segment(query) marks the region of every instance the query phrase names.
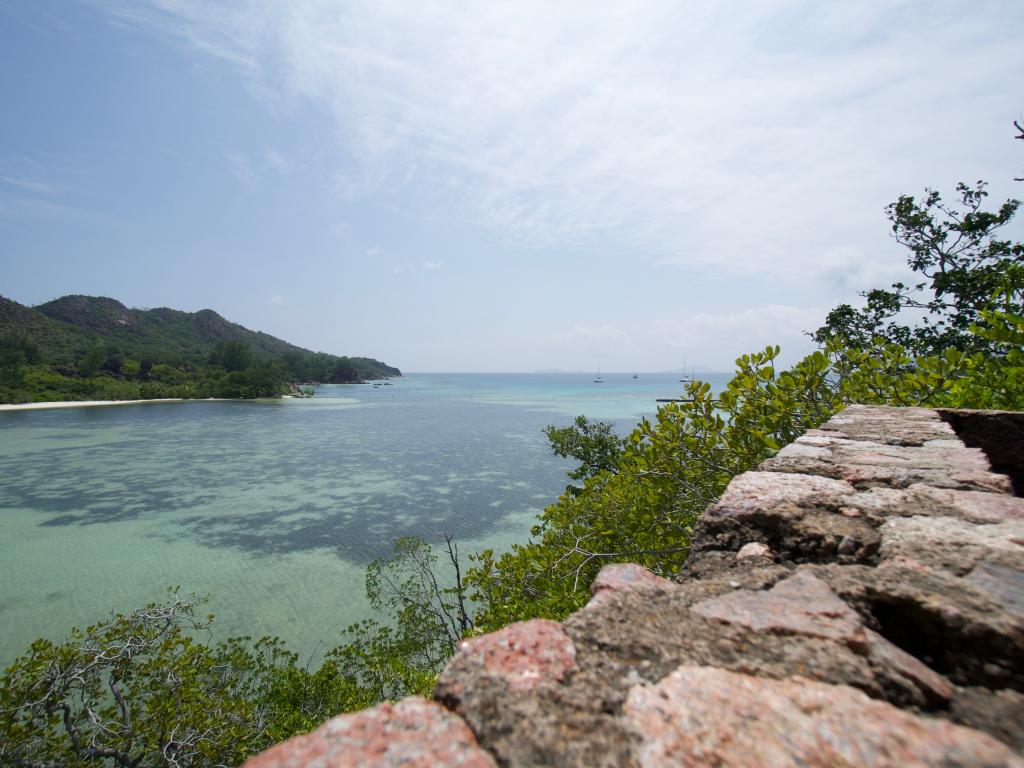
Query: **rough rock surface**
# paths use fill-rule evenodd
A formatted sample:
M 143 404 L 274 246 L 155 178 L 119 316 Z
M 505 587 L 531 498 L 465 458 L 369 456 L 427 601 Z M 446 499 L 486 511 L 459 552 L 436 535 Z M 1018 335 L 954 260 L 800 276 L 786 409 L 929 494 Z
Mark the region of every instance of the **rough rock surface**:
M 670 582 L 632 564 L 608 565 L 594 581 L 589 604 L 562 623 L 532 620 L 463 643 L 440 679 L 435 696 L 497 764 L 510 766 L 817 765 L 1024 766 L 1024 500 L 1014 495 L 1024 422 L 1020 416 L 982 413 L 853 406 L 785 448 L 755 471 L 738 476 L 698 524 L 688 566 Z M 320 760 L 325 743 L 352 743 L 337 752 L 358 754 L 376 726 L 382 735 L 404 732 L 409 720 L 395 715 L 405 702 L 333 720 L 312 735 L 280 745 L 252 762 L 257 767 L 349 765 Z M 457 763 L 439 717 L 432 709 L 410 741 L 433 753 L 436 765 Z M 473 738 L 458 741 L 462 761 L 478 758 Z M 331 723 L 362 717 L 360 728 L 325 732 Z M 402 765 L 400 753 L 383 753 L 369 764 Z M 296 741 L 310 750 L 308 760 L 284 749 Z M 1014 433 L 1005 451 L 997 440 L 1001 427 Z M 971 432 L 962 441 L 953 427 Z
M 1018 412 L 986 411 L 960 409 L 941 411 L 941 417 L 951 426 L 966 445 L 983 449 L 989 457 L 994 470 L 1009 475 L 1018 495 L 1024 495 L 1024 413 Z
M 798 635 L 836 640 L 854 648 L 867 646 L 867 637 L 859 616 L 835 595 L 827 585 L 808 571 L 801 571 L 764 591 L 743 589 L 698 602 L 691 606 L 691 610 L 698 615 L 726 623 L 740 625 L 758 632 Z
M 359 768 L 376 765 L 400 765 L 409 768 L 433 768 L 440 765 L 464 768 L 494 768 L 495 764 L 490 755 L 479 747 L 473 734 L 464 722 L 436 703 L 417 697 L 411 697 L 394 704 L 384 703 L 362 712 L 334 717 L 311 733 L 287 740 L 246 762 L 246 768 Z
M 475 688 L 485 678 L 511 692 L 529 692 L 542 685 L 561 682 L 565 676 L 575 666 L 575 648 L 559 622 L 536 619 L 530 621 L 514 623 L 497 632 L 461 641 L 456 656 L 451 663 L 452 667 L 465 673 L 455 677 L 472 680 Z
M 1011 761 L 1005 746 L 990 736 L 940 720 L 916 717 L 845 686 L 826 685 L 792 677 L 777 681 L 722 671 L 714 668 L 682 666 L 656 685 L 633 687 L 623 710 L 631 726 L 640 733 L 643 745 L 638 754 L 638 764 L 645 767 L 686 765 L 773 766 L 800 768 L 844 766 L 975 765 L 1004 765 Z

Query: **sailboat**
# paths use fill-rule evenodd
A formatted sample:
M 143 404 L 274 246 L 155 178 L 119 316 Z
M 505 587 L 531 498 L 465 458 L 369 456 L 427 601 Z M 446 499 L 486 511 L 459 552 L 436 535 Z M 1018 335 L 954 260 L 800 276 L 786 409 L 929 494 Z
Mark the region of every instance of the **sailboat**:
M 689 377 L 686 373 L 686 358 L 684 357 L 683 373 L 683 377 L 679 379 L 679 383 L 689 383 L 693 381 L 692 371 Z
M 601 377 L 599 364 L 598 363 L 597 369 L 597 373 L 596 377 L 593 381 L 595 382 L 593 383 L 604 383 L 604 379 Z

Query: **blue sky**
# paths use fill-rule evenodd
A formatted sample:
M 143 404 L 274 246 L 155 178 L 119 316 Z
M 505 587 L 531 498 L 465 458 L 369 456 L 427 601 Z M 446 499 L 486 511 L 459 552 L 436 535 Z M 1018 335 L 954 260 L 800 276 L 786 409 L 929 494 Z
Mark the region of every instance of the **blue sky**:
M 903 251 L 888 236 L 884 204 L 930 185 L 950 193 L 958 180 L 987 179 L 994 198 L 1022 195 L 1023 154 L 1010 125 L 1024 110 L 1019 68 L 1024 5 L 1018 2 L 688 2 L 444 3 L 233 0 L 0 0 L 0 294 L 31 305 L 68 293 L 109 295 L 135 307 L 212 308 L 232 320 L 320 351 L 374 356 L 409 371 L 666 370 L 688 365 L 723 371 L 741 353 L 779 342 L 788 361 L 810 349 L 802 332 L 818 326 L 829 307 L 902 276 Z

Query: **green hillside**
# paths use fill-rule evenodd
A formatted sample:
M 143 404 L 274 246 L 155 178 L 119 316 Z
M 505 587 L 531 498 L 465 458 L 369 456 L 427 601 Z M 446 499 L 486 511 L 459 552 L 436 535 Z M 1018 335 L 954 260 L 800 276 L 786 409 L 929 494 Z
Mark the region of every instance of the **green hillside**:
M 63 297 L 31 308 L 0 296 L 0 402 L 91 399 L 128 399 L 160 397 L 239 397 L 274 396 L 286 390 L 286 382 L 350 383 L 401 375 L 400 370 L 370 358 L 339 356 L 313 352 L 277 338 L 233 323 L 208 308 L 194 313 L 165 308 L 134 310 L 111 298 L 75 295 Z

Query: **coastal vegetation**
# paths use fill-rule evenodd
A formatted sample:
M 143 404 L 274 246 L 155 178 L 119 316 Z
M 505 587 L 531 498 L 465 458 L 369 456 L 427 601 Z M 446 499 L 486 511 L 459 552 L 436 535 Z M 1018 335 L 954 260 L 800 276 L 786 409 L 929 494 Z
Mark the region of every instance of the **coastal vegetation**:
M 101 297 L 67 296 L 30 308 L 0 296 L 0 402 L 9 403 L 78 400 L 122 400 L 172 398 L 242 398 L 275 397 L 287 391 L 287 382 L 349 383 L 401 375 L 399 370 L 371 358 L 345 357 L 310 351 L 228 321 L 211 310 L 188 313 L 166 308 L 142 310 L 128 308 L 113 299 Z
M 164 600 L 72 632 L 62 644 L 39 638 L 4 674 L 0 686 L 0 765 L 38 768 L 99 766 L 144 767 L 236 765 L 252 754 L 294 734 L 308 731 L 330 716 L 414 693 L 428 696 L 457 639 L 472 629 L 461 588 L 440 586 L 436 576 L 436 557 L 429 546 L 416 538 L 396 541 L 394 556 L 370 565 L 365 583 L 371 604 L 385 615 L 347 628 L 343 643 L 327 653 L 321 666 L 313 671 L 277 638 L 234 637 L 214 644 L 207 637 L 214 616 L 201 612 L 206 599 L 172 589 Z M 458 567 L 457 545 L 448 541 L 450 563 Z
M 232 764 L 284 737 L 308 729 L 329 715 L 409 693 L 426 693 L 460 637 L 534 617 L 561 618 L 585 603 L 590 582 L 604 564 L 631 560 L 668 576 L 686 560 L 694 523 L 737 473 L 748 470 L 850 403 L 1024 409 L 1024 245 L 998 237 L 1020 205 L 1011 199 L 994 211 L 985 211 L 985 185 L 960 185 L 955 206 L 930 189 L 922 198 L 904 196 L 886 210 L 894 237 L 909 248 L 908 266 L 919 282 L 866 291 L 864 307 L 838 306 L 813 335 L 820 347 L 788 370 L 778 365 L 778 346 L 739 356 L 734 377 L 720 393 L 702 381 L 689 382 L 678 401 L 666 404 L 623 439 L 607 425 L 580 417 L 573 425 L 546 430 L 554 453 L 579 460 L 566 492 L 543 512 L 527 541 L 502 554 L 486 551 L 471 555 L 465 574 L 455 543 L 447 540 L 448 575 L 443 577 L 431 547 L 418 539 L 400 539 L 391 557 L 372 563 L 366 574 L 367 595 L 383 617 L 350 627 L 316 672 L 308 669 L 276 639 L 235 638 L 213 646 L 199 640 L 210 619 L 199 617 L 200 599 L 171 594 L 168 600 L 73 633 L 62 644 L 39 639 L 5 672 L 0 691 L 0 762 L 19 766 L 180 765 Z M 235 345 L 206 350 L 206 365 L 230 375 L 261 354 L 252 344 L 250 353 Z M 43 354 L 39 335 L 5 348 L 30 369 Z

